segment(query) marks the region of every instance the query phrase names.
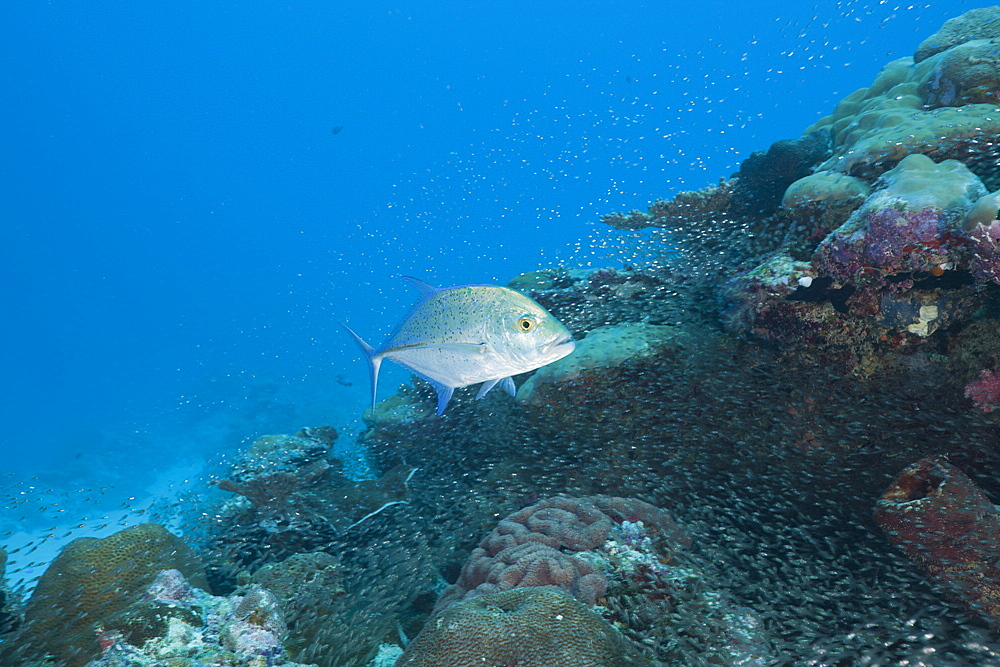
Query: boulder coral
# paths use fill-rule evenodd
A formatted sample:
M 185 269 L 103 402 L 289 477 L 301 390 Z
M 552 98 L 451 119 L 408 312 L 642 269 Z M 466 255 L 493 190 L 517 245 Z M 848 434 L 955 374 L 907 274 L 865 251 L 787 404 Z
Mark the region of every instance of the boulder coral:
M 455 604 L 425 626 L 396 663 L 396 667 L 478 667 L 482 665 L 517 665 L 523 667 L 620 667 L 654 664 L 651 658 L 642 653 L 599 616 L 562 591 L 549 587 L 516 589 L 478 596 Z
M 517 402 L 529 404 L 536 402 L 538 392 L 544 385 L 564 382 L 585 376 L 609 371 L 628 362 L 656 356 L 661 348 L 683 339 L 685 335 L 674 327 L 636 323 L 597 327 L 588 332 L 583 340 L 579 341 L 573 354 L 541 368 L 524 383 L 517 393 Z
M 937 32 L 923 40 L 914 54 L 914 62 L 919 63 L 936 54 L 972 40 L 1000 37 L 1000 6 L 987 7 L 972 9 L 959 16 L 947 20 Z

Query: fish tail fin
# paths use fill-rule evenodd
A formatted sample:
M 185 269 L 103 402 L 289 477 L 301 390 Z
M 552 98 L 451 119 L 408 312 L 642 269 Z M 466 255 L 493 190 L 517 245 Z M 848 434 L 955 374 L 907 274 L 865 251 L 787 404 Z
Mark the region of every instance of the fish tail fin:
M 369 366 L 371 387 L 372 391 L 372 410 L 373 416 L 375 410 L 377 391 L 377 386 L 379 371 L 382 359 L 375 356 L 375 350 L 358 335 L 345 324 L 341 323 L 344 328 L 352 337 L 364 356 Z

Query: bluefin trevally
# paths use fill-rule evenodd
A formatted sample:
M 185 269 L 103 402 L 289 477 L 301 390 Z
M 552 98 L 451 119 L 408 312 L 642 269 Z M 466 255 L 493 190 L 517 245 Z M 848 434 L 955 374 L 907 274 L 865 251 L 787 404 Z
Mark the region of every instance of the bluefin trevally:
M 370 365 L 373 411 L 376 400 L 379 369 L 384 359 L 389 359 L 427 380 L 435 388 L 438 397 L 437 414 L 442 414 L 456 388 L 483 382 L 476 398 L 481 398 L 498 384 L 513 396 L 515 389 L 512 376 L 533 370 L 571 354 L 575 345 L 569 330 L 535 301 L 516 291 L 496 285 L 467 285 L 445 288 L 436 288 L 414 277 L 402 278 L 420 291 L 421 298 L 380 347 L 373 348 L 347 326 L 343 325 L 355 340 Z

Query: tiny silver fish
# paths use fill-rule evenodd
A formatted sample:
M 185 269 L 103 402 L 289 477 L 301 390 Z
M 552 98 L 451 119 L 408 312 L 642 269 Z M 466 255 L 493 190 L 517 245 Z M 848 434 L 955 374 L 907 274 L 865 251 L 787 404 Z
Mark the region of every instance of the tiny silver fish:
M 390 359 L 425 379 L 435 388 L 438 397 L 437 414 L 442 414 L 456 388 L 483 382 L 476 398 L 481 398 L 498 384 L 512 395 L 516 392 L 511 376 L 539 368 L 566 356 L 574 350 L 575 344 L 568 329 L 536 302 L 516 291 L 496 285 L 468 285 L 439 289 L 413 277 L 402 278 L 421 292 L 421 299 L 396 327 L 387 341 L 377 348 L 370 346 L 348 327 L 343 325 L 355 340 L 368 362 L 371 376 L 373 409 L 376 401 L 378 375 L 382 360 Z

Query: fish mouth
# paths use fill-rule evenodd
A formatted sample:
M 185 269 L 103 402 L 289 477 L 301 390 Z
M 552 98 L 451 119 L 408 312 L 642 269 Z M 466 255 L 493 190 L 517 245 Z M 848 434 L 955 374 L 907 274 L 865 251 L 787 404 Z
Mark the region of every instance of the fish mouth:
M 555 351 L 559 351 L 564 356 L 575 350 L 575 343 L 571 335 L 567 334 L 555 339 L 544 346 L 544 351 L 546 354 Z M 568 349 L 559 349 L 564 346 L 568 346 Z

